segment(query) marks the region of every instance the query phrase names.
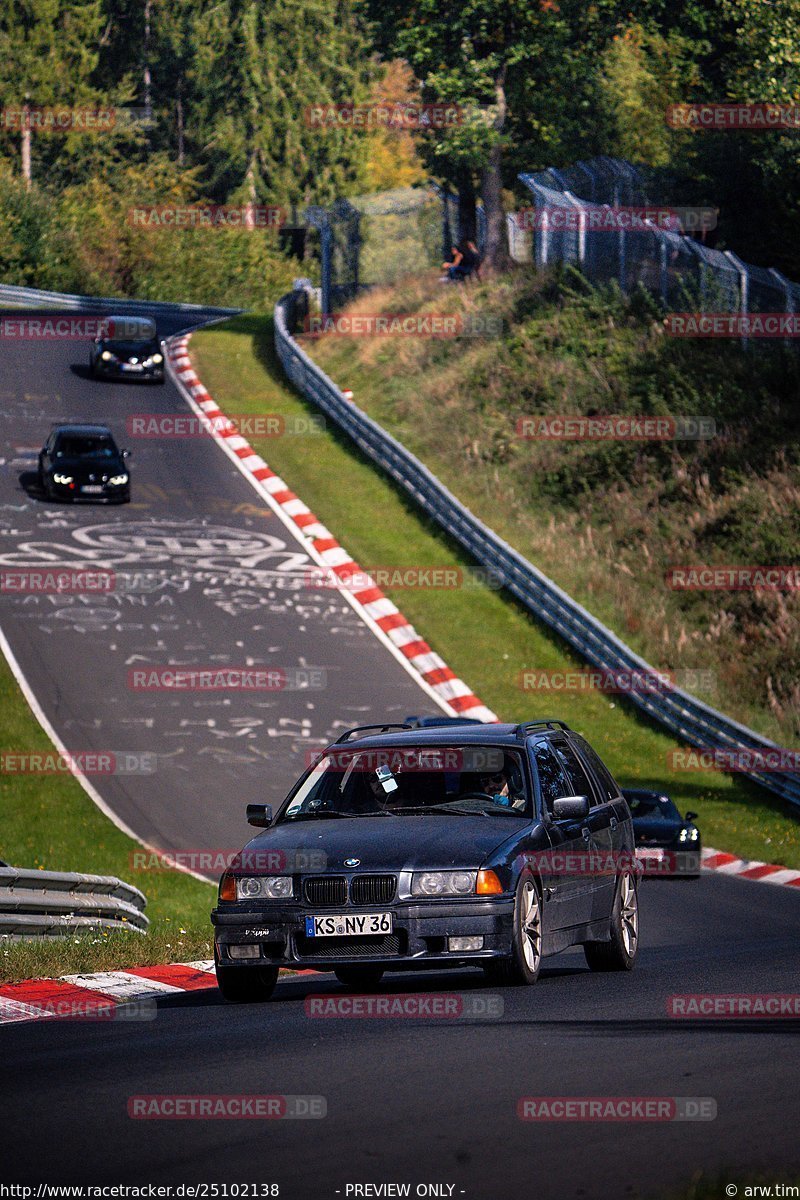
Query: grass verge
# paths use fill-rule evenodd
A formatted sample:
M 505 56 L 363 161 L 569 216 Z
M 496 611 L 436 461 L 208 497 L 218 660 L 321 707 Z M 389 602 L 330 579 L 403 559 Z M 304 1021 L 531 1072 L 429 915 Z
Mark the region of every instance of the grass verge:
M 13 942 L 0 938 L 0 983 L 36 976 L 54 977 L 66 974 L 212 957 L 210 915 L 214 894 L 212 887 L 178 871 L 142 874 L 132 868 L 131 855 L 137 845 L 105 818 L 72 775 L 0 775 L 0 857 L 13 866 L 114 875 L 138 887 L 147 895 L 150 927 L 146 935 L 113 931 L 43 941 Z M 5 660 L 0 655 L 0 717 L 4 750 L 28 753 L 53 750 L 51 743 L 28 707 Z
M 679 745 L 625 701 L 595 693 L 572 693 L 555 702 L 520 690 L 515 679 L 521 670 L 567 671 L 581 666 L 563 645 L 510 598 L 482 585 L 467 589 L 385 590 L 431 645 L 502 719 L 519 720 L 552 714 L 552 709 L 589 738 L 622 782 L 667 789 L 681 807 L 697 810 L 706 842 L 744 856 L 800 867 L 800 824 L 790 818 L 789 807 L 750 783 L 714 772 L 685 772 L 668 766 L 667 755 Z M 468 571 L 473 564 L 334 428 L 323 434 L 252 440 L 256 449 L 302 498 L 363 566 L 454 565 Z M 224 412 L 283 415 L 290 429 L 294 420 L 318 413 L 287 384 L 274 350 L 272 319 L 252 314 L 193 337 L 191 351 L 199 376 Z M 422 710 L 432 707 L 421 698 Z

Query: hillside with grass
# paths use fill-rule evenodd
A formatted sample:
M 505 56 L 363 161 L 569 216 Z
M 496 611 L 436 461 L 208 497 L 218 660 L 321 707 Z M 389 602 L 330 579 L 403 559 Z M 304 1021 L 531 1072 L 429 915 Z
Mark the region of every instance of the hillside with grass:
M 594 290 L 578 275 L 542 277 L 524 270 L 460 289 L 445 287 L 430 277 L 367 293 L 349 312 L 415 313 L 457 311 L 503 318 L 503 336 L 448 339 L 328 335 L 300 340 L 333 380 L 355 392 L 355 401 L 422 459 L 466 505 L 661 671 L 673 671 L 689 691 L 784 745 L 795 746 L 800 732 L 800 686 L 796 671 L 800 641 L 800 600 L 796 591 L 674 591 L 665 580 L 670 569 L 698 565 L 795 565 L 800 541 L 800 395 L 797 359 L 782 347 L 760 345 L 747 352 L 728 341 L 679 341 L 665 333 L 663 316 L 644 292 L 626 301 L 615 289 Z M 706 439 L 649 441 L 531 440 L 517 432 L 525 418 L 602 415 L 710 418 L 716 434 Z

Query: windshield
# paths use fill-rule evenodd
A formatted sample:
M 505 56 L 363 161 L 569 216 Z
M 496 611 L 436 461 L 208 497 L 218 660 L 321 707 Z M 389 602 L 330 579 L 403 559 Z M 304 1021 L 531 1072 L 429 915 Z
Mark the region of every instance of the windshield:
M 305 779 L 283 813 L 281 821 L 345 817 L 424 816 L 432 819 L 441 814 L 528 816 L 530 811 L 528 793 L 520 755 L 500 747 L 471 745 L 459 747 L 411 747 L 363 750 L 350 747 L 328 751 Z
M 668 797 L 658 796 L 645 796 L 629 795 L 627 799 L 633 817 L 654 820 L 674 821 L 681 818 L 674 804 Z
M 112 439 L 108 436 L 96 435 L 65 435 L 58 438 L 55 448 L 55 457 L 62 457 L 77 458 L 84 457 L 116 457 L 118 452 Z

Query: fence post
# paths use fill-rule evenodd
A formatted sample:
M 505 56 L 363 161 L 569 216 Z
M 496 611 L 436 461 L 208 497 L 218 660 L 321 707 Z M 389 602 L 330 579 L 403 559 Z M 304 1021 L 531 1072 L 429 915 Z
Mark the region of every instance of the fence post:
M 769 272 L 777 281 L 784 291 L 784 311 L 789 315 L 794 315 L 795 310 L 793 294 L 790 281 L 775 268 L 769 268 Z M 794 344 L 791 337 L 787 337 L 783 339 L 784 347 L 789 347 Z
M 667 238 L 662 234 L 658 234 L 659 246 L 660 282 L 660 288 L 662 303 L 665 309 L 668 307 L 668 243 Z
M 586 258 L 586 211 L 584 206 L 570 191 L 565 190 L 563 194 L 571 205 L 572 205 L 578 210 L 578 237 L 577 242 L 578 260 L 579 264 L 584 265 Z
M 725 255 L 737 271 L 739 278 L 740 308 L 740 312 L 742 316 L 747 316 L 749 312 L 749 300 L 748 277 L 746 264 L 741 260 L 731 251 L 724 251 Z M 747 334 L 743 331 L 741 340 L 742 348 L 746 350 L 749 344 L 749 339 Z

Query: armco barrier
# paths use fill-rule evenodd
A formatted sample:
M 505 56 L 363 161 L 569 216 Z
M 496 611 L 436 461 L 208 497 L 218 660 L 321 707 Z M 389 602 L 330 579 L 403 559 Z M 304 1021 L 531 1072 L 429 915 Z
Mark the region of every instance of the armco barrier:
M 209 321 L 223 320 L 236 315 L 243 310 L 236 308 L 216 308 L 208 306 L 144 300 L 117 299 L 109 297 L 94 297 L 60 293 L 12 285 L 0 285 L 0 305 L 7 307 L 26 308 L 37 306 L 50 306 L 68 311 L 103 310 L 111 313 L 173 316 L 210 314 Z
M 55 937 L 98 929 L 133 930 L 144 934 L 150 922 L 143 913 L 147 900 L 140 890 L 113 877 L 0 867 L 0 936 L 9 936 L 16 939 L 34 936 Z
M 420 504 L 424 511 L 502 583 L 532 614 L 552 628 L 593 667 L 610 671 L 654 673 L 654 669 L 592 615 L 478 519 L 411 453 L 350 401 L 293 339 L 295 307 L 306 303 L 305 291 L 296 291 L 280 299 L 275 309 L 275 347 L 287 375 L 299 391 L 349 434 L 360 449 Z M 630 699 L 664 727 L 692 746 L 732 749 L 777 749 L 776 744 L 675 687 L 663 692 L 630 692 Z M 788 772 L 748 771 L 748 777 L 800 808 L 800 778 Z

